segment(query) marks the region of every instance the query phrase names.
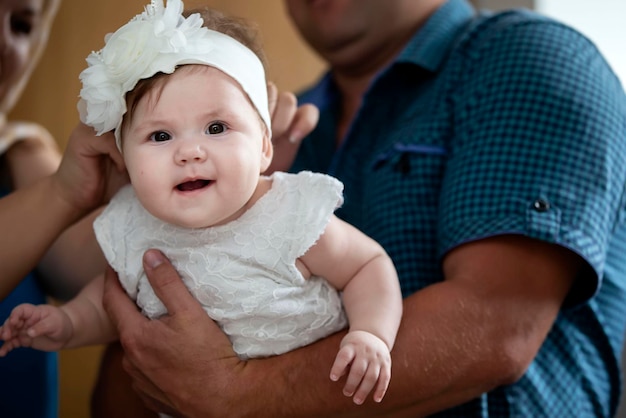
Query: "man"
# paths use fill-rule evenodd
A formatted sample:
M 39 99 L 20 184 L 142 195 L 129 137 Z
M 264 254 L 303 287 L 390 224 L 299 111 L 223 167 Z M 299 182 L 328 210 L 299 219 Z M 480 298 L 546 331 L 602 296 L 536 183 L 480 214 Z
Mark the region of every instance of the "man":
M 342 333 L 282 356 L 244 362 L 237 360 L 225 335 L 204 315 L 161 253 L 149 250 L 144 259 L 146 270 L 171 315 L 155 322 L 141 317 L 109 272 L 104 299 L 126 350 L 125 365 L 144 401 L 154 409 L 190 416 L 422 416 L 440 412 L 442 416 L 570 416 L 609 417 L 615 413 L 620 391 L 619 357 L 626 318 L 626 238 L 624 185 L 626 181 L 626 99 L 622 87 L 594 46 L 578 33 L 558 23 L 524 11 L 476 16 L 466 0 L 319 0 L 285 0 L 291 17 L 307 42 L 329 63 L 330 72 L 300 99 L 320 107 L 320 124 L 300 145 L 292 168 L 328 172 L 345 182 L 345 203 L 337 214 L 381 243 L 395 260 L 405 298 L 403 321 L 393 353 L 392 381 L 384 402 L 356 407 L 338 394 L 326 371 Z M 276 139 L 276 153 L 294 155 L 296 147 Z

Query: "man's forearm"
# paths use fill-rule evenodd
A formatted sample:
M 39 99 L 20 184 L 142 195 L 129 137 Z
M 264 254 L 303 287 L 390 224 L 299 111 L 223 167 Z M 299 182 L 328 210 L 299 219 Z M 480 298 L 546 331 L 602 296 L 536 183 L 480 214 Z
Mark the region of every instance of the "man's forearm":
M 359 407 L 341 393 L 344 382 L 332 382 L 327 375 L 344 333 L 338 334 L 308 346 L 277 357 L 250 361 L 248 377 L 254 386 L 250 388 L 243 403 L 252 415 L 296 417 L 312 417 L 423 416 L 470 400 L 500 383 L 500 377 L 505 371 L 498 371 L 496 363 L 484 364 L 477 368 L 476 356 L 485 352 L 487 348 L 468 344 L 473 340 L 479 341 L 480 335 L 470 335 L 467 315 L 455 309 L 442 309 L 436 301 L 443 301 L 439 293 L 448 291 L 437 284 L 406 300 L 404 308 L 405 314 L 392 355 L 392 376 L 390 388 L 381 404 L 369 400 Z
M 411 417 L 428 415 L 466 402 L 498 386 L 513 383 L 523 375 L 541 347 L 556 317 L 581 263 L 575 254 L 564 248 L 523 237 L 502 236 L 467 244 L 451 252 L 444 261 L 445 281 L 426 287 L 404 300 L 404 313 L 392 355 L 392 376 L 388 392 L 380 405 L 370 401 L 358 407 L 341 395 L 342 380 L 333 384 L 328 378 L 328 368 L 339 343 L 339 335 L 281 356 L 250 362 L 253 390 L 243 394 L 257 396 L 249 405 L 262 401 L 263 407 L 259 411 L 268 416 L 356 416 Z M 529 308 L 534 312 L 530 320 L 527 314 Z
M 106 280 L 104 296 L 105 305 L 119 332 L 135 387 L 155 407 L 190 417 L 227 416 L 279 417 L 422 416 L 466 402 L 498 386 L 513 383 L 522 376 L 535 357 L 554 321 L 579 267 L 577 256 L 566 249 L 521 237 L 500 237 L 466 244 L 448 254 L 444 262 L 445 280 L 418 291 L 404 301 L 404 313 L 392 355 L 392 375 L 389 390 L 381 404 L 369 401 L 359 407 L 342 394 L 343 381 L 331 382 L 329 372 L 344 333 L 339 333 L 297 350 L 273 357 L 243 361 L 236 356 L 228 339 L 191 295 L 170 263 L 160 253 L 150 252 L 144 258 L 144 269 L 156 293 L 171 313 L 159 320 L 148 320 L 140 314 L 113 276 Z M 533 312 L 532 319 L 526 314 L 530 308 Z

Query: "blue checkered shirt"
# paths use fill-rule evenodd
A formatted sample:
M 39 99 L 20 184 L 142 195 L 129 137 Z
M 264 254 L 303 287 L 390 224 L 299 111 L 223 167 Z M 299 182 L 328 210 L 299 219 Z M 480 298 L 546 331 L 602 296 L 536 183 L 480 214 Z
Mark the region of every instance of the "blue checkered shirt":
M 589 266 L 577 281 L 546 340 L 527 372 L 517 383 L 495 389 L 474 400 L 438 415 L 451 417 L 609 417 L 615 413 L 621 390 L 619 363 L 626 318 L 626 227 L 625 223 L 626 145 L 626 95 L 613 72 L 589 40 L 565 25 L 523 10 L 478 15 L 465 0 L 448 0 L 415 35 L 393 64 L 379 74 L 369 89 L 356 118 L 340 147 L 335 149 L 335 132 L 340 100 L 329 74 L 299 98 L 301 102 L 314 102 L 321 110 L 319 126 L 303 143 L 291 171 L 306 169 L 332 174 L 345 183 L 345 204 L 336 213 L 381 243 L 395 261 L 404 296 L 443 280 L 441 257 L 459 244 L 501 234 L 520 234 L 563 246 L 580 255 Z

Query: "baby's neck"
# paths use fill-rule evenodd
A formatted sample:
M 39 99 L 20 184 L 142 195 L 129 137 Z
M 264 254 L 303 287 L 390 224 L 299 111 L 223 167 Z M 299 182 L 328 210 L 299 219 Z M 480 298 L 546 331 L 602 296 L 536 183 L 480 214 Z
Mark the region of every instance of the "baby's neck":
M 253 194 L 249 200 L 246 205 L 248 209 L 253 206 L 256 202 L 270 190 L 272 186 L 273 180 L 271 177 L 261 175 L 257 184 L 257 186 Z
M 253 193 L 249 200 L 234 214 L 227 220 L 221 223 L 222 224 L 228 223 L 240 218 L 241 216 L 249 210 L 271 189 L 273 181 L 272 177 L 264 176 L 260 176 L 256 188 Z

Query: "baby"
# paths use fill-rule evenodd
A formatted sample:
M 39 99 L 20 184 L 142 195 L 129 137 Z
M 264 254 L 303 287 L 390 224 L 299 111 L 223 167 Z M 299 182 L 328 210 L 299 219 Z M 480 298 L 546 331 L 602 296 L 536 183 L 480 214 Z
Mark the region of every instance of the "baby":
M 155 318 L 168 313 L 150 286 L 142 267 L 142 253 L 149 248 L 159 248 L 172 260 L 189 289 L 229 337 L 239 358 L 246 359 L 284 353 L 349 327 L 330 372 L 332 381 L 348 374 L 344 393 L 360 405 L 374 388 L 373 400 L 381 402 L 391 377 L 391 352 L 403 309 L 395 267 L 380 245 L 333 214 L 342 201 L 342 184 L 330 176 L 308 172 L 263 174 L 272 160 L 271 126 L 263 61 L 252 50 L 256 42 L 239 22 L 207 10 L 184 15 L 181 0 L 156 0 L 139 15 L 106 38 L 104 49 L 87 57 L 88 67 L 81 75 L 81 119 L 101 134 L 113 130 L 126 164 L 131 183 L 119 192 L 94 224 L 96 236 L 110 265 L 115 269 L 125 290 L 148 317 Z M 76 298 L 61 307 L 19 305 L 0 329 L 2 356 L 15 347 L 28 346 L 48 351 L 110 341 L 116 336 L 102 306 L 102 276 L 88 285 Z

